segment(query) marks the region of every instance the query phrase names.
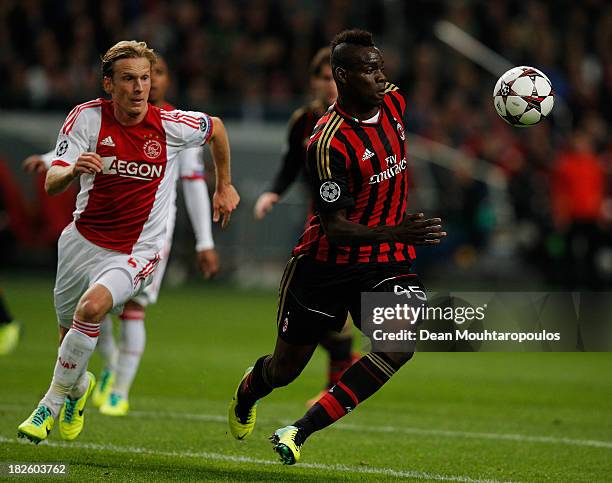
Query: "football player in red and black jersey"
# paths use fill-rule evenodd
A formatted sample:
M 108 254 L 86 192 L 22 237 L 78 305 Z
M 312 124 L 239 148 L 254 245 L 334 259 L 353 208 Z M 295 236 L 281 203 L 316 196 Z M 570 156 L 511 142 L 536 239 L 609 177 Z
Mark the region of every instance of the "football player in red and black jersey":
M 309 360 L 318 342 L 328 329 L 341 330 L 348 312 L 357 327 L 362 328 L 361 292 L 392 292 L 396 285 L 422 286 L 411 269 L 411 259 L 415 257 L 413 245 L 437 245 L 445 235 L 439 218 L 425 219 L 423 214 L 406 214 L 408 181 L 404 121 L 407 109 L 405 99 L 397 87 L 387 82 L 382 54 L 375 46 L 370 33 L 360 30 L 348 30 L 337 35 L 332 42 L 331 64 L 339 95 L 337 101 L 319 121 L 308 144 L 307 169 L 317 211 L 308 224 L 286 267 L 280 286 L 277 319 L 278 332 L 274 353 L 261 357 L 242 379 L 230 405 L 228 417 L 231 433 L 240 440 L 251 434 L 255 423 L 256 403 L 276 388 L 289 384 L 299 375 Z M 413 354 L 413 346 L 407 345 L 406 350 L 369 352 L 349 368 L 335 385 L 296 422 L 275 432 L 270 439 L 284 464 L 294 464 L 300 457 L 301 446 L 309 435 L 333 423 L 377 391 Z
M 331 51 L 329 47 L 323 47 L 315 54 L 310 65 L 310 86 L 314 99 L 294 112 L 289 122 L 287 148 L 282 158 L 281 166 L 269 188 L 259 196 L 254 208 L 254 217 L 259 220 L 263 219 L 293 183 L 300 179 L 306 180 L 304 174 L 306 163 L 307 145 L 310 137 L 317 123 L 337 97 L 337 89 L 332 74 L 330 59 Z M 336 384 L 344 372 L 360 355 L 352 352 L 352 324 L 348 319 L 340 332 L 330 330 L 319 343 L 329 354 L 326 386 L 324 390 L 306 403 L 307 407 L 311 407 L 324 393 Z M 313 215 L 313 200 L 309 199 L 308 219 Z

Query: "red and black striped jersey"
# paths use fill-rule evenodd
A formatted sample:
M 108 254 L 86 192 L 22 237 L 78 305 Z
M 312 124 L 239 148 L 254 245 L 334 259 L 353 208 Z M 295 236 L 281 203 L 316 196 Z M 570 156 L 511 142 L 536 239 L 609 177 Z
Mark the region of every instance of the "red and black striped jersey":
M 399 224 L 405 216 L 407 201 L 408 179 L 404 122 L 406 111 L 406 100 L 395 85 L 389 84 L 376 120 L 369 122 L 359 121 L 343 111 L 341 106 L 335 103 L 316 125 L 307 147 L 307 172 L 317 212 L 311 219 L 292 254 L 296 255 L 305 254 L 319 261 L 339 264 L 405 261 L 416 257 L 412 246 L 397 242 L 385 242 L 364 246 L 341 246 L 330 242 L 325 234 L 317 213 L 345 209 L 348 221 L 372 227 L 385 225 L 392 226 Z

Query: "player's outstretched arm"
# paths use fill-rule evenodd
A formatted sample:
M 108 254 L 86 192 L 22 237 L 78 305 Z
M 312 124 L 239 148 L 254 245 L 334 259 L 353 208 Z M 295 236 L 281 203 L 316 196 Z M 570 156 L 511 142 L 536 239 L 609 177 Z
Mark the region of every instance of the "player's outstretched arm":
M 197 260 L 200 270 L 206 279 L 212 278 L 219 271 L 219 265 L 218 254 L 214 248 L 214 244 L 211 227 L 211 212 L 208 192 L 206 184 L 202 178 L 196 179 L 183 179 L 182 183 L 185 202 L 189 216 L 196 238 L 196 244 Z
M 388 226 L 370 227 L 349 221 L 346 217 L 346 210 L 342 209 L 336 211 L 320 213 L 319 216 L 329 240 L 333 243 L 341 245 L 365 245 L 383 242 L 400 242 L 412 245 L 436 245 L 448 234 L 442 231 L 441 218 L 425 219 L 423 213 L 407 215 L 401 224 L 394 226 Z
M 238 193 L 231 183 L 230 150 L 227 133 L 223 122 L 218 117 L 212 117 L 213 133 L 210 141 L 211 153 L 215 165 L 216 175 L 216 185 L 215 192 L 213 196 L 213 221 L 218 222 L 222 214 L 222 227 L 225 227 L 229 222 L 232 211 L 236 208 L 240 200 Z
M 293 114 L 290 124 L 288 139 L 288 147 L 282 158 L 281 164 L 280 168 L 276 174 L 270 188 L 259 196 L 253 210 L 255 219 L 262 220 L 273 208 L 276 203 L 278 203 L 281 197 L 296 180 L 303 167 L 304 159 L 304 143 L 305 117 L 303 109 L 299 109 Z
M 95 174 L 102 171 L 102 160 L 98 154 L 90 152 L 81 154 L 74 165 L 64 166 L 52 166 L 47 172 L 45 183 L 45 191 L 50 195 L 54 195 L 59 194 L 65 191 L 74 179 L 82 174 Z
M 43 159 L 43 155 L 37 154 L 32 154 L 25 159 L 22 164 L 22 167 L 25 172 L 31 174 L 36 174 L 43 173 L 47 171 L 47 165 Z
M 280 199 L 279 194 L 274 192 L 263 192 L 258 198 L 254 207 L 253 212 L 254 216 L 256 220 L 261 220 L 271 211 L 273 207 Z

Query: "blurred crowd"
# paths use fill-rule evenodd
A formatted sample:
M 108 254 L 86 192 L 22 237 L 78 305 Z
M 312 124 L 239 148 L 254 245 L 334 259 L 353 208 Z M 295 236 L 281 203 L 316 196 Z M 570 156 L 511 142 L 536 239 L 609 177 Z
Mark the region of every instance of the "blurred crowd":
M 388 77 L 405 91 L 409 100 L 410 130 L 430 140 L 451 146 L 501 168 L 508 184 L 519 249 L 527 261 L 540 268 L 548 279 L 568 286 L 583 285 L 602 286 L 612 275 L 612 255 L 610 251 L 612 151 L 610 128 L 612 116 L 612 4 L 604 0 L 562 1 L 486 1 L 374 0 L 354 3 L 349 0 L 177 0 L 74 1 L 4 0 L 0 3 L 0 108 L 68 110 L 75 104 L 100 95 L 99 55 L 120 38 L 145 40 L 166 57 L 175 78 L 169 97 L 180 107 L 206 110 L 223 116 L 252 122 L 285 119 L 307 96 L 308 66 L 311 55 L 344 28 L 356 26 L 370 30 L 384 53 Z M 517 65 L 531 65 L 544 71 L 551 80 L 558 100 L 554 118 L 535 127 L 521 130 L 507 126 L 496 115 L 492 105 L 492 90 L 496 77 L 435 38 L 435 24 L 442 19 L 453 23 Z M 439 179 L 448 195 L 439 202 L 458 233 L 456 254 L 465 253 L 465 245 L 477 250 L 487 245 L 495 222 L 487 212 L 489 189 L 473 179 L 465 166 Z
M 350 1 L 260 0 L 213 0 L 203 1 L 109 0 L 102 2 L 83 0 L 62 1 L 24 0 L 3 0 L 0 4 L 0 60 L 2 104 L 17 107 L 56 107 L 67 108 L 82 99 L 94 97 L 100 94 L 99 56 L 118 40 L 133 38 L 146 41 L 166 58 L 175 77 L 173 97 L 180 104 L 196 108 L 215 106 L 225 116 L 267 117 L 275 114 L 283 116 L 308 85 L 308 67 L 311 56 L 320 47 L 327 44 L 336 32 L 353 23 L 370 26 L 382 22 L 384 1 L 375 1 L 366 7 L 355 8 Z

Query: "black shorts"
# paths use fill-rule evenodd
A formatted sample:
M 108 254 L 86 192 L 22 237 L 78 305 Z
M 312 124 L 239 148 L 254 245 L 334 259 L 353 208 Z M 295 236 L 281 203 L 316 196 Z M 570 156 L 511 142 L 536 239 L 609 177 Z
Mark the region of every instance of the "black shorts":
M 341 332 L 349 313 L 356 327 L 361 329 L 361 292 L 392 292 L 398 283 L 406 282 L 423 288 L 416 274 L 411 272 L 410 262 L 364 263 L 339 265 L 315 261 L 308 257 L 302 255 L 291 258 L 287 264 L 280 284 L 277 317 L 278 336 L 286 342 L 296 345 L 317 344 L 329 330 Z

